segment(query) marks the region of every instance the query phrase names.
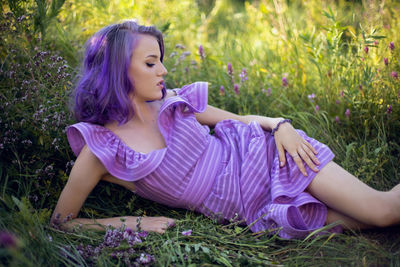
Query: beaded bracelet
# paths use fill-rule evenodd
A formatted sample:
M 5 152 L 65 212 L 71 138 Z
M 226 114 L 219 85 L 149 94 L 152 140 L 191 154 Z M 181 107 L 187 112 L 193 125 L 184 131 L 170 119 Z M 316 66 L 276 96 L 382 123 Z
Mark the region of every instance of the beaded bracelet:
M 272 129 L 271 134 L 273 137 L 275 133 L 278 129 L 281 124 L 286 123 L 286 122 L 291 123 L 291 120 L 289 119 L 285 119 L 281 121 L 280 121 L 274 129 Z
M 136 222 L 137 222 L 136 227 L 136 231 L 139 232 L 141 231 L 141 222 L 142 216 L 138 216 Z

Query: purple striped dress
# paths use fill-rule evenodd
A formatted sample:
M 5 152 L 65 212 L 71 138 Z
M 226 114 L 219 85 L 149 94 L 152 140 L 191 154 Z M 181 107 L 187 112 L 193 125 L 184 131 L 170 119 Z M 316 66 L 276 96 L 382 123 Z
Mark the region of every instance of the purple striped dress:
M 284 238 L 299 238 L 324 225 L 326 219 L 327 209 L 325 205 L 304 191 L 317 174 L 307 167 L 308 177 L 304 177 L 288 153 L 286 167 L 280 168 L 278 154 L 273 136 L 263 130 L 258 123 L 253 122 L 248 125 L 234 120 L 223 120 L 216 125 L 214 135 L 210 135 L 208 126 L 204 126 L 197 122 L 193 112 L 201 113 L 206 109 L 208 98 L 208 85 L 204 82 L 197 82 L 175 90 L 177 95 L 169 98 L 162 104 L 158 118 L 158 125 L 166 143 L 166 148 L 158 149 L 146 154 L 135 151 L 129 147 L 110 130 L 102 126 L 83 122 L 72 125 L 67 130 L 68 139 L 74 153 L 78 156 L 85 143 L 114 177 L 134 183 L 138 195 L 169 206 L 189 209 L 199 212 L 223 222 L 232 219 L 245 221 L 252 231 L 256 232 L 270 229 L 279 229 L 279 235 Z M 314 146 L 318 153 L 321 168 L 333 159 L 334 155 L 327 146 L 309 137 L 298 129 L 298 133 Z

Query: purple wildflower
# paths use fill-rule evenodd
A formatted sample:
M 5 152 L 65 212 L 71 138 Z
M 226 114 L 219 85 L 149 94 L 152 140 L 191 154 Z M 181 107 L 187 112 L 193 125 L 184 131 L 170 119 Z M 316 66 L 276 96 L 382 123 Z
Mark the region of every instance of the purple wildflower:
M 149 254 L 143 253 L 142 252 L 139 259 L 139 263 L 143 264 L 147 264 L 151 262 L 152 261 L 152 257 Z
M 202 45 L 201 46 L 200 44 L 199 48 L 198 52 L 199 50 L 199 54 L 202 60 L 203 58 L 204 60 L 205 56 L 204 49 Z
M 336 101 L 336 104 L 340 104 L 340 100 L 338 98 Z
M 241 74 L 240 73 L 241 82 L 243 82 L 247 80 L 247 72 L 245 68 L 243 68 Z
M 25 17 L 27 16 L 23 15 L 17 18 L 18 23 L 19 22 L 21 22 L 27 18 Z
M 343 97 L 344 96 L 344 92 L 343 89 L 340 93 L 340 96 Z
M 271 94 L 271 88 L 268 88 L 268 90 L 265 90 L 265 88 L 263 88 L 262 87 L 261 92 L 267 96 L 270 96 Z
M 282 85 L 283 87 L 287 87 L 288 85 L 287 79 L 288 78 L 284 77 L 282 79 Z
M 132 229 L 128 227 L 127 227 L 124 232 L 123 236 L 125 239 L 130 238 L 128 237 L 134 234 L 134 233 Z
M 15 236 L 14 235 L 10 233 L 5 231 L 1 231 L 0 234 L 0 247 L 11 248 L 15 248 L 17 244 L 17 240 Z
M 369 50 L 368 46 L 366 46 L 364 47 L 364 51 L 367 55 Z
M 234 90 L 237 95 L 241 94 L 240 93 L 239 86 L 238 84 L 234 84 Z
M 379 44 L 378 41 L 375 40 L 373 43 L 373 45 L 377 46 Z
M 359 85 L 359 90 L 362 90 L 363 88 L 363 87 L 360 83 Z
M 391 76 L 396 79 L 398 78 L 398 73 L 394 71 L 391 73 Z
M 233 68 L 231 63 L 229 62 L 227 65 L 227 71 L 230 76 L 234 75 L 233 74 Z
M 388 58 L 384 58 L 384 64 L 387 66 L 389 63 Z
M 336 123 L 340 123 L 340 121 L 339 116 L 336 116 L 335 119 Z
M 51 222 L 52 227 L 56 229 L 59 229 L 61 223 L 60 218 L 61 218 L 61 214 L 59 213 L 57 213 L 54 217 Z
M 394 42 L 390 42 L 388 46 L 391 51 L 392 49 L 392 52 L 395 48 Z
M 316 105 L 315 107 L 315 111 L 318 112 L 320 108 L 319 109 L 319 105 Z
M 309 100 L 313 101 L 313 99 L 317 96 L 313 93 L 307 96 Z
M 192 230 L 191 229 L 189 230 L 184 231 L 183 230 L 182 235 L 187 236 L 191 236 L 192 234 Z
M 225 89 L 223 85 L 222 84 L 219 90 L 220 94 L 221 95 L 225 95 Z
M 142 232 L 137 232 L 137 235 L 141 238 L 146 238 L 148 236 L 148 232 L 144 231 L 140 231 Z
M 388 105 L 386 113 L 389 114 L 393 113 L 392 112 L 392 106 L 390 105 Z
M 184 50 L 185 48 L 186 47 L 181 44 L 176 44 L 175 48 L 178 48 Z
M 348 109 L 346 109 L 345 114 L 346 117 L 350 117 L 350 110 Z

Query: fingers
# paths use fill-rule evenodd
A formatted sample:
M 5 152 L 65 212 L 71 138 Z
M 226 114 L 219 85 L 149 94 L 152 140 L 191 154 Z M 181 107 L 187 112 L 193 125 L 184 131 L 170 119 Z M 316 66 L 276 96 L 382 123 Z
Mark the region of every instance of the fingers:
M 314 172 L 318 172 L 319 171 L 318 169 L 310 158 L 310 157 L 303 149 L 299 149 L 298 154 L 299 152 L 299 154 L 303 160 Z M 304 169 L 304 166 L 303 167 Z
M 307 172 L 306 171 L 302 160 L 298 154 L 293 154 L 295 155 L 291 155 L 292 157 L 299 169 L 302 173 L 304 176 L 308 176 Z
M 169 227 L 175 227 L 176 225 L 176 224 L 175 220 L 171 219 L 170 218 L 171 222 L 169 222 Z
M 170 218 L 167 218 L 167 224 L 166 222 L 167 228 L 174 227 L 175 225 L 175 220 Z
M 282 145 L 277 145 L 277 148 L 279 156 L 280 163 L 280 167 L 283 167 L 284 166 L 286 162 L 285 151 Z
M 313 150 L 316 150 L 307 142 L 305 143 L 303 143 L 302 146 L 303 149 L 307 155 L 314 163 L 314 164 L 319 165 L 320 163 L 318 159 L 315 155 L 315 154 L 317 154 L 312 151 Z M 310 145 L 312 148 L 313 149 L 311 150 L 309 147 Z M 309 164 L 308 165 L 311 167 Z
M 315 164 L 320 164 L 320 163 L 311 150 L 299 148 L 297 152 L 291 155 L 297 166 L 304 176 L 308 176 L 303 161 L 306 163 L 309 168 L 315 172 L 318 172 L 319 170 Z
M 318 154 L 318 150 L 317 152 L 316 150 L 311 144 L 304 140 L 304 143 L 303 144 L 307 146 L 313 153 L 314 154 Z
M 171 218 L 163 217 L 165 216 L 161 216 L 159 217 L 143 217 L 142 224 L 142 230 L 153 232 L 156 232 L 161 234 L 165 233 L 168 228 L 176 226 L 175 225 L 175 220 Z

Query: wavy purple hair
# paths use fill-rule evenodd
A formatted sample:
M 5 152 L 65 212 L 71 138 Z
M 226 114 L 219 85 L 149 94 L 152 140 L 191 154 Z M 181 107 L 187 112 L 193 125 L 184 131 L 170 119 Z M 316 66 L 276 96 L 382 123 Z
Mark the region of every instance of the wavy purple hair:
M 158 42 L 161 54 L 160 60 L 163 61 L 164 51 L 164 45 L 162 33 L 153 26 L 147 26 L 139 25 L 133 21 L 126 21 L 119 24 L 111 25 L 101 29 L 96 33 L 87 41 L 82 71 L 74 93 L 75 101 L 73 110 L 75 117 L 78 121 L 88 122 L 103 125 L 112 121 L 116 121 L 120 124 L 124 124 L 131 118 L 134 113 L 129 95 L 135 89 L 128 76 L 128 72 L 130 65 L 131 56 L 140 34 L 150 35 L 156 38 Z M 163 98 L 166 92 L 164 85 L 163 92 Z

